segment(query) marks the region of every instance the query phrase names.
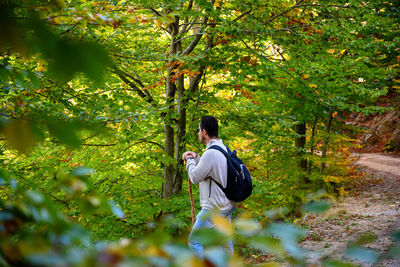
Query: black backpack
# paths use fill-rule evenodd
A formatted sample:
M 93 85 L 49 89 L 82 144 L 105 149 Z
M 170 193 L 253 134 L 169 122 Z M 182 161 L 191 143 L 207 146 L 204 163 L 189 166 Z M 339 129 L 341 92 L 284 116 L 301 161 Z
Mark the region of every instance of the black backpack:
M 227 153 L 224 149 L 217 145 L 213 145 L 207 149 L 215 149 L 219 151 L 224 154 L 227 159 L 228 170 L 227 179 L 227 184 L 225 189 L 223 186 L 210 177 L 210 179 L 216 183 L 225 194 L 228 199 L 237 202 L 243 201 L 251 195 L 252 191 L 252 182 L 250 174 L 247 168 L 243 163 L 237 156 L 237 152 L 234 150 L 232 153 L 227 146 Z

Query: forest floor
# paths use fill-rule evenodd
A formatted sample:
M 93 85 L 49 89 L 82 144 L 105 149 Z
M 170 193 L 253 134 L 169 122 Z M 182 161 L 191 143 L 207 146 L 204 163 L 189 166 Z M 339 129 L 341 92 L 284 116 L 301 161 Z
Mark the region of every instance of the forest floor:
M 400 158 L 386 155 L 369 153 L 370 154 L 353 154 L 358 158 L 355 162 L 359 169 L 366 173 L 361 180 L 356 182 L 348 194 L 333 204 L 331 209 L 322 215 L 316 216 L 306 216 L 302 224 L 307 230 L 309 234 L 305 240 L 301 243 L 302 247 L 321 252 L 314 258 L 309 259 L 310 264 L 314 264 L 318 265 L 328 255 L 338 259 L 349 260 L 343 255 L 348 245 L 351 241 L 355 241 L 363 234 L 368 233 L 377 237 L 374 241 L 365 245 L 366 247 L 378 250 L 382 253 L 386 252 L 393 241 L 391 237 L 392 233 L 400 230 Z M 400 266 L 400 259 L 381 261 L 377 266 Z M 366 263 L 356 262 L 363 266 L 370 266 Z

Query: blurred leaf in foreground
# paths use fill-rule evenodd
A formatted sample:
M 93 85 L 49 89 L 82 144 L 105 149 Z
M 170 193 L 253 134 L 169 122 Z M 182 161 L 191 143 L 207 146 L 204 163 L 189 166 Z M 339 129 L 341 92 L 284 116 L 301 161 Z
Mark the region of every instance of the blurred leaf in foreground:
M 328 202 L 322 201 L 311 201 L 304 206 L 304 211 L 310 213 L 321 213 L 327 211 L 330 207 L 331 206 Z
M 380 255 L 377 251 L 370 249 L 362 247 L 357 246 L 353 246 L 349 248 L 348 248 L 346 252 L 346 255 L 349 257 L 358 261 L 360 261 L 368 263 L 372 263 L 372 264 L 377 262 L 380 256 Z
M 52 118 L 47 120 L 48 127 L 51 133 L 62 143 L 72 148 L 78 148 L 81 144 L 81 142 L 79 138 L 76 133 L 80 126 L 78 122 L 74 121 L 73 122 L 53 119 Z
M 354 267 L 357 266 L 351 263 L 341 261 L 337 260 L 329 259 L 331 260 L 326 260 L 323 264 L 323 266 L 328 267 Z
M 35 144 L 39 140 L 38 136 L 35 131 L 30 122 L 22 120 L 17 120 L 6 124 L 2 127 L 2 131 L 7 141 L 11 147 L 17 150 L 22 153 L 26 154 Z

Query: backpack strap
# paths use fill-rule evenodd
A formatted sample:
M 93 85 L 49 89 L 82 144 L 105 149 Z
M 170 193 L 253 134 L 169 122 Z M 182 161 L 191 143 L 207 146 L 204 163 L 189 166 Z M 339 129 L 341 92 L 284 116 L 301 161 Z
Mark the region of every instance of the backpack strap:
M 214 149 L 220 151 L 227 159 L 230 153 L 231 153 L 228 147 L 226 146 L 225 146 L 227 150 L 226 152 L 224 149 L 217 145 L 214 145 L 210 147 L 206 150 L 210 149 Z M 225 188 L 218 182 L 213 179 L 214 178 L 209 177 L 210 181 L 209 198 L 211 194 L 211 183 L 212 181 L 218 185 L 220 189 L 224 192 Z
M 222 147 L 221 147 L 217 145 L 214 145 L 210 147 L 206 150 L 210 149 L 214 149 L 219 151 L 224 154 L 224 155 L 227 159 L 228 157 L 231 152 L 227 146 L 225 146 L 227 150 L 226 152 Z

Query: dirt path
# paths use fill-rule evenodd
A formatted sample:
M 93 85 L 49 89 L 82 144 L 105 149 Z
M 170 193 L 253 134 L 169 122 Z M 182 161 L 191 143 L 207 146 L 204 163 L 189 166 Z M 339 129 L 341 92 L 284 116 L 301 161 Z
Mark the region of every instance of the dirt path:
M 359 158 L 356 162 L 357 165 L 367 167 L 371 169 L 372 170 L 387 173 L 396 176 L 400 176 L 400 158 L 390 157 L 390 156 L 378 154 L 369 153 L 367 154 L 355 154 L 353 155 Z
M 348 196 L 335 203 L 331 209 L 324 214 L 317 217 L 309 217 L 304 221 L 303 225 L 309 229 L 309 235 L 307 239 L 302 242 L 302 246 L 316 251 L 321 251 L 321 254 L 314 258 L 309 260 L 312 263 L 320 263 L 324 256 L 329 255 L 346 260 L 346 258 L 343 254 L 347 247 L 350 241 L 356 240 L 364 233 L 369 233 L 378 237 L 374 241 L 364 246 L 378 250 L 385 253 L 392 242 L 390 235 L 395 231 L 400 231 L 400 158 L 396 158 L 388 156 L 376 154 L 355 154 L 358 159 L 355 164 L 367 174 Z M 400 266 L 400 259 L 383 261 L 377 266 Z M 363 266 L 368 266 L 368 264 L 358 262 Z

